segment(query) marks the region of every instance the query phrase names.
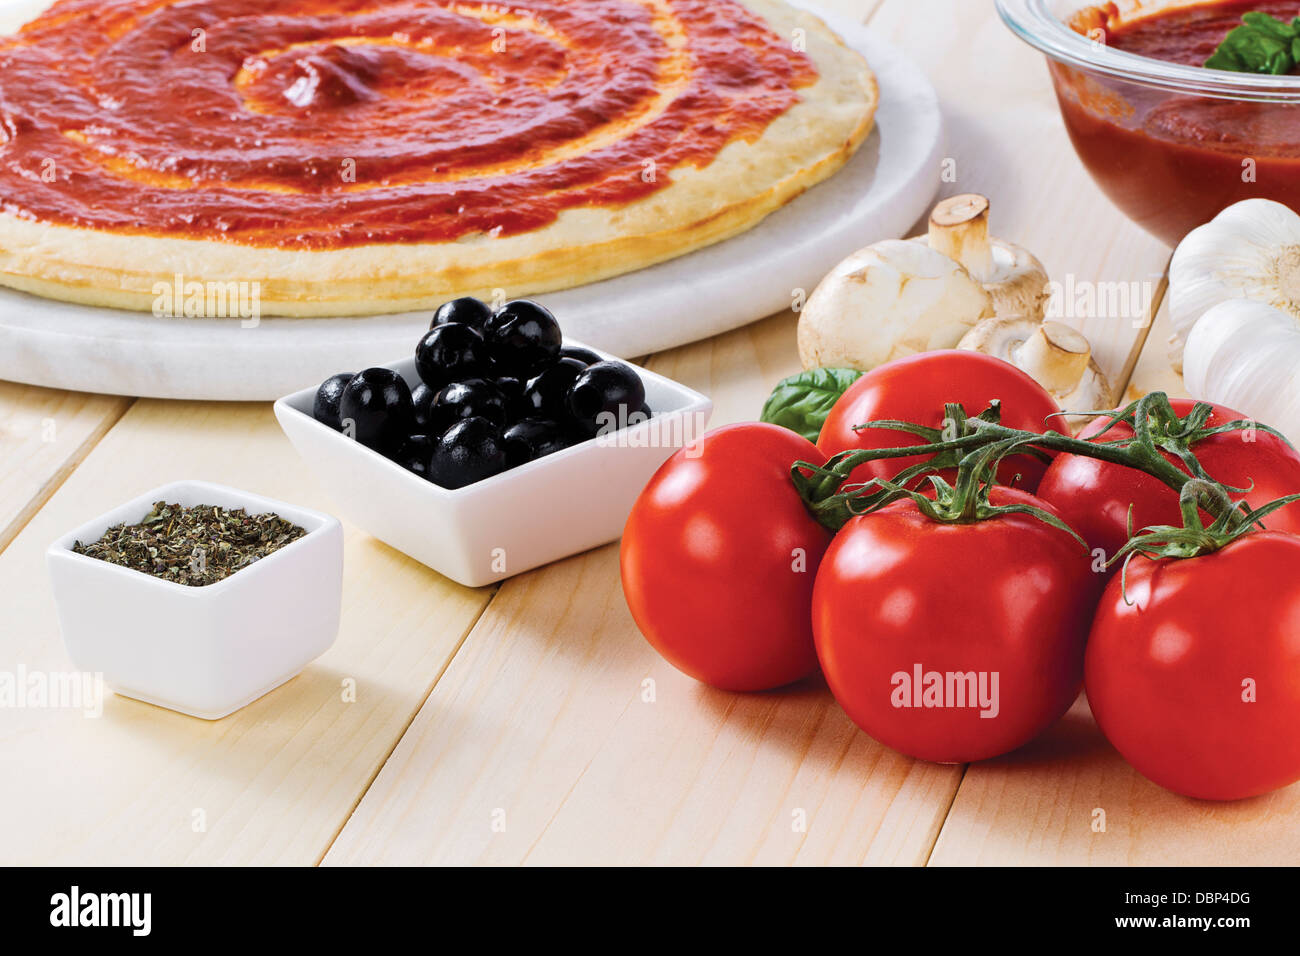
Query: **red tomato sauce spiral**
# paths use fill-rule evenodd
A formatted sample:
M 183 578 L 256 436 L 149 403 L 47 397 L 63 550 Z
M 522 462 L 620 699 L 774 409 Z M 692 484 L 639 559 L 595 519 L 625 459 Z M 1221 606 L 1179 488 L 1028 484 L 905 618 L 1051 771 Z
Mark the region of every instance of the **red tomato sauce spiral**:
M 11 38 L 0 39 L 0 209 L 25 219 L 136 234 L 223 239 L 250 245 L 313 249 L 387 242 L 449 241 L 475 234 L 508 235 L 540 228 L 571 207 L 622 205 L 664 188 L 680 165 L 706 166 L 729 142 L 757 139 L 818 77 L 810 58 L 734 0 L 517 0 L 503 4 L 420 0 L 62 0 Z

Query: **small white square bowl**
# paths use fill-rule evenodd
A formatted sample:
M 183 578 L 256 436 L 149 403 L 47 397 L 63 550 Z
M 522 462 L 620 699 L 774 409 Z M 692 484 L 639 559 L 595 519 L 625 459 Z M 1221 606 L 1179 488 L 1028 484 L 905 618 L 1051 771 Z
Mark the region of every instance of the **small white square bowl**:
M 179 481 L 154 489 L 64 535 L 46 550 L 62 635 L 73 664 L 82 671 L 102 674 L 106 684 L 118 694 L 212 721 L 227 716 L 292 678 L 336 641 L 340 619 L 343 554 L 342 528 L 338 520 L 328 515 L 217 484 L 200 481 Z M 307 530 L 306 535 L 220 581 L 206 586 L 183 585 L 73 552 L 74 544 L 97 542 L 110 526 L 140 522 L 158 500 L 185 506 L 211 505 L 257 513 L 273 512 Z
M 706 396 L 646 369 L 627 363 L 634 368 L 644 383 L 653 418 L 610 435 L 595 438 L 460 489 L 448 490 L 411 472 L 373 450 L 318 421 L 312 415 L 316 384 L 277 401 L 274 409 L 283 430 L 333 498 L 343 517 L 391 546 L 465 586 L 483 586 L 618 539 L 635 500 L 657 468 L 678 449 L 693 442 L 704 431 L 714 405 Z M 385 366 L 398 371 L 412 388 L 419 382 L 413 358 Z M 604 359 L 624 361 L 593 348 Z

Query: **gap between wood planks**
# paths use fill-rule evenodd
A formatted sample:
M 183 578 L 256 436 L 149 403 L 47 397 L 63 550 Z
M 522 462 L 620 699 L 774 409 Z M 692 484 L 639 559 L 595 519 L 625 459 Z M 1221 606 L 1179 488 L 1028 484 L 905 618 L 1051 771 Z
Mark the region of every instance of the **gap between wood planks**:
M 319 867 L 351 820 L 361 802 L 366 796 L 419 715 L 435 688 L 458 655 L 465 643 L 495 599 L 500 590 L 500 584 L 490 586 L 492 594 L 482 605 L 472 620 L 468 622 L 451 653 L 447 656 L 442 666 L 430 681 L 422 695 L 412 708 L 408 717 L 380 761 L 376 763 L 374 770 L 360 789 L 348 812 L 338 824 L 330 838 L 311 866 Z
M 0 553 L 4 552 L 22 531 L 41 510 L 104 437 L 125 417 L 139 399 L 127 398 L 115 413 L 106 414 L 75 450 L 37 491 L 6 527 L 0 529 Z

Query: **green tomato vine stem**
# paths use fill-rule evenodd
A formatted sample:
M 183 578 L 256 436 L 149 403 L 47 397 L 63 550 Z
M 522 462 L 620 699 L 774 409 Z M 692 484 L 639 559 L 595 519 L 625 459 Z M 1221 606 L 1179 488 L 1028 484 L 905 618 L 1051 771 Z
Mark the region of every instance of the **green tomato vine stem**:
M 1112 419 L 1092 440 L 1074 438 L 1054 430 L 1041 433 L 1002 426 L 997 401 L 977 416 L 968 416 L 960 404 L 945 405 L 945 430 L 891 419 L 857 425 L 857 430 L 874 428 L 908 432 L 920 439 L 917 445 L 840 452 L 822 466 L 802 461 L 794 463 L 790 475 L 807 508 L 819 522 L 835 532 L 856 515 L 870 513 L 904 497 L 913 500 L 921 511 L 936 521 L 959 523 L 984 520 L 1007 511 L 1028 512 L 1079 537 L 1055 517 L 1026 505 L 993 506 L 988 499 L 998 466 L 1007 455 L 1031 454 L 1047 460 L 1048 453 L 1080 455 L 1145 472 L 1179 493 L 1187 534 L 1172 540 L 1164 527 L 1162 540 L 1147 536 L 1144 547 L 1133 547 L 1142 537 L 1132 539 L 1123 555 L 1139 551 L 1183 558 L 1213 550 L 1258 526 L 1260 517 L 1291 501 L 1284 498 L 1255 510 L 1232 501 L 1228 493 L 1248 491 L 1222 485 L 1206 473 L 1190 447 L 1207 436 L 1236 430 L 1253 429 L 1281 437 L 1274 429 L 1245 420 L 1207 428 L 1212 406 L 1200 402 L 1181 419 L 1164 392 L 1152 392 L 1119 411 L 1076 412 Z M 876 478 L 864 483 L 849 483 L 853 471 L 868 462 L 922 456 L 927 460 L 902 470 L 890 480 Z M 1120 422 L 1132 428 L 1132 437 L 1103 440 L 1107 432 Z M 1209 530 L 1204 528 L 1198 514 L 1202 508 L 1215 519 Z M 957 469 L 957 484 L 949 485 L 939 473 Z M 923 479 L 933 487 L 929 497 L 916 489 Z M 1187 472 L 1170 461 L 1164 452 L 1182 462 Z

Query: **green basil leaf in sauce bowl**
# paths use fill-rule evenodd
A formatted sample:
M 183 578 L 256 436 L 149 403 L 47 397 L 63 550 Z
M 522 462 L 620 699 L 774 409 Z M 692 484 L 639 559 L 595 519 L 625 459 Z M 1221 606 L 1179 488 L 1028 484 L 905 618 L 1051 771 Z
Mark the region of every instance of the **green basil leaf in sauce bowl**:
M 1300 59 L 1300 17 L 1294 18 L 1289 24 L 1262 12 L 1252 11 L 1242 15 L 1242 24 L 1230 31 L 1212 55 L 1203 63 L 1206 68 L 1238 72 L 1279 75 L 1291 73 Z

